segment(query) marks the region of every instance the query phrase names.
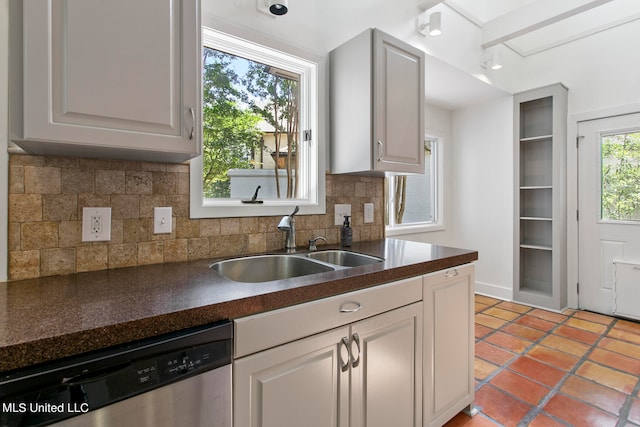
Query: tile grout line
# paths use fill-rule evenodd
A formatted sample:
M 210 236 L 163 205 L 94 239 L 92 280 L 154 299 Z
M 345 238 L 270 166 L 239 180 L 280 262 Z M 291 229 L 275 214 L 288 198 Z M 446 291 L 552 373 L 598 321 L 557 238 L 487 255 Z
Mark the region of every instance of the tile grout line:
M 617 320 L 608 325 L 603 333 L 599 334 L 599 338 L 590 346 L 589 350 L 584 353 L 570 370 L 567 370 L 565 374 L 556 384 L 538 403 L 537 408 L 539 409 L 539 413 L 543 413 L 551 418 L 555 421 L 566 423 L 566 421 L 544 411 L 544 407 L 553 397 L 562 392 L 560 390 L 569 377 L 573 376 L 577 376 L 595 384 L 601 385 L 587 378 L 582 377 L 576 374 L 577 371 L 584 363 L 597 346 L 597 345 L 613 327 L 617 322 Z M 564 320 L 549 331 L 544 337 L 545 338 L 563 325 L 568 327 L 572 327 L 565 325 L 567 321 L 574 318 L 579 311 L 573 311 L 573 313 L 569 314 Z M 574 396 L 569 396 L 567 397 L 574 398 L 587 405 L 600 411 L 610 414 L 609 412 L 590 403 L 582 400 Z M 591 322 L 595 324 L 599 322 Z
M 540 331 L 545 333 L 541 337 L 534 341 L 520 352 L 503 364 L 499 366 L 497 370 L 490 374 L 477 384 L 476 391 L 488 384 L 494 387 L 496 387 L 489 382 L 500 373 L 507 369 L 514 362 L 524 355 L 542 340 L 548 336 L 562 324 L 570 318 L 567 314 L 565 319 L 560 323 L 549 321 L 551 323 L 557 323 L 554 327 L 547 331 Z M 539 414 L 544 412 L 542 409 L 542 402 L 545 401 L 546 397 L 553 393 L 554 389 L 550 389 L 549 391 L 537 405 L 533 405 L 527 402 L 505 390 L 497 388 L 502 392 L 515 399 L 531 407 L 531 408 L 518 423 L 519 426 L 525 427 Z M 523 313 L 518 313 L 518 316 L 510 320 L 504 319 L 506 323 L 495 329 L 490 333 L 477 340 L 478 341 L 484 341 L 491 336 L 496 334 L 498 331 L 515 337 L 514 335 L 502 331 L 503 328 L 511 324 L 516 324 L 520 325 L 517 321 L 536 309 L 531 306 L 531 309 Z M 498 306 L 502 301 L 496 303 L 487 307 L 480 311 L 481 313 L 490 308 Z M 533 379 L 522 375 L 524 377 L 538 384 L 541 384 Z M 564 420 L 560 420 L 563 424 L 568 425 Z M 564 382 L 564 376 L 559 382 Z M 558 421 L 555 417 L 551 417 L 555 420 Z M 530 327 L 531 329 L 539 329 Z M 495 347 L 501 348 L 499 345 Z M 538 318 L 542 320 L 547 319 Z M 547 386 L 542 384 L 545 388 Z M 495 345 L 491 343 L 489 345 Z M 541 362 L 547 365 L 547 363 Z M 537 318 L 537 316 L 532 316 Z M 529 327 L 525 325 L 520 326 L 524 326 Z M 521 339 L 521 337 L 516 337 Z
M 577 370 L 580 368 L 602 341 L 614 327 L 620 319 L 613 317 L 614 321 L 610 323 L 602 333 L 598 334 L 600 336 L 579 359 L 571 369 L 565 372 L 565 374 L 556 384 L 537 404 L 532 406 L 529 412 L 519 421 L 518 425 L 525 426 L 541 413 L 556 421 L 566 425 L 570 425 L 565 421 L 554 416 L 546 412 L 543 408 L 553 397 L 559 393 L 566 380 L 572 376 L 582 377 L 576 374 Z M 569 314 L 561 314 L 566 317 L 559 323 L 549 321 L 557 324 L 546 332 L 542 336 L 502 365 L 495 371 L 477 383 L 476 391 L 486 385 L 501 372 L 508 368 L 514 361 L 523 356 L 536 345 L 540 344 L 546 338 L 551 335 L 562 326 L 571 327 L 566 324 L 569 320 L 575 318 L 576 314 L 583 310 L 574 310 Z M 618 420 L 618 425 L 622 427 L 628 420 L 628 416 L 634 397 L 640 393 L 640 379 L 636 384 L 633 392 L 626 397 L 625 402 L 617 415 L 609 412 L 590 403 L 577 398 L 576 399 L 586 405 L 610 415 L 617 416 Z M 511 320 L 503 319 L 508 321 L 507 322 L 481 338 L 476 338 L 476 344 L 484 341 L 499 331 L 521 339 L 524 337 L 516 336 L 501 330 L 505 327 L 516 322 L 535 309 L 535 307 L 523 313 L 518 313 L 519 315 Z M 486 315 L 498 318 L 500 318 L 484 312 L 491 308 L 497 308 L 504 301 L 499 301 L 482 309 L 476 314 L 483 313 Z M 498 389 L 510 396 L 530 406 L 530 404 L 515 396 L 505 390 Z M 603 384 L 595 382 L 588 378 L 583 378 L 590 382 L 604 387 L 611 388 Z M 601 323 L 589 320 L 581 319 L 589 322 L 601 324 Z M 525 376 L 524 377 L 539 384 L 539 382 Z M 563 353 L 570 354 L 558 349 L 553 349 Z M 563 337 L 574 341 L 581 342 L 568 337 Z M 539 361 L 546 365 L 550 364 Z M 586 330 L 588 333 L 593 331 Z M 547 319 L 539 318 L 548 321 Z M 511 311 L 507 309 L 502 310 Z M 556 334 L 561 337 L 564 336 Z
M 624 427 L 630 425 L 632 425 L 629 417 L 634 400 L 636 397 L 634 396 L 640 396 L 640 376 L 634 388 L 631 393 L 627 395 L 624 403 L 620 409 L 619 414 L 618 422 L 616 427 Z M 614 325 L 618 323 L 620 319 L 616 319 Z

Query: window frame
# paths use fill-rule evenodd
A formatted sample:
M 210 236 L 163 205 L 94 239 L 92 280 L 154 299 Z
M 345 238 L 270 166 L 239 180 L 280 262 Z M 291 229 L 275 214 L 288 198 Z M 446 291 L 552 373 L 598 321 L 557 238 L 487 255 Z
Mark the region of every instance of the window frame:
M 190 160 L 190 218 L 246 217 L 251 216 L 268 216 L 289 214 L 296 205 L 300 207 L 299 214 L 322 214 L 326 213 L 325 188 L 325 170 L 324 115 L 320 113 L 325 104 L 323 84 L 326 66 L 323 59 L 306 52 L 301 52 L 270 40 L 261 35 L 245 32 L 238 36 L 235 31 L 221 31 L 203 25 L 202 32 L 203 45 L 215 49 L 287 70 L 291 70 L 301 75 L 301 103 L 300 132 L 311 129 L 311 141 L 305 141 L 300 137 L 300 144 L 307 144 L 307 148 L 300 150 L 301 162 L 306 164 L 308 173 L 300 176 L 300 187 L 307 198 L 285 199 L 264 199 L 262 204 L 243 204 L 239 199 L 204 199 L 202 184 L 202 155 Z M 304 107 L 308 113 L 302 114 Z
M 398 236 L 426 232 L 441 231 L 445 229 L 444 220 L 444 165 L 445 137 L 442 135 L 437 135 L 429 133 L 425 135 L 425 140 L 432 140 L 431 176 L 433 184 L 432 187 L 433 192 L 432 199 L 435 205 L 434 210 L 434 221 L 415 222 L 406 224 L 396 224 L 392 217 L 389 218 L 389 224 L 385 225 L 385 230 L 386 236 Z M 385 187 L 385 207 L 390 214 L 394 212 L 395 204 L 393 197 L 393 180 L 388 180 Z

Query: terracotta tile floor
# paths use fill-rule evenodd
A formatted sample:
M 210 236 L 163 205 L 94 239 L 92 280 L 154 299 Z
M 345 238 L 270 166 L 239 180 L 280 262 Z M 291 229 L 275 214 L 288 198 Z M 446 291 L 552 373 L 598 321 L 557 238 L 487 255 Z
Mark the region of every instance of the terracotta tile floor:
M 583 311 L 568 310 L 560 314 L 483 296 L 476 295 L 476 357 L 475 362 L 476 394 L 475 405 L 479 412 L 473 419 L 459 413 L 446 427 L 473 426 L 532 426 L 623 427 L 640 426 L 640 323 Z

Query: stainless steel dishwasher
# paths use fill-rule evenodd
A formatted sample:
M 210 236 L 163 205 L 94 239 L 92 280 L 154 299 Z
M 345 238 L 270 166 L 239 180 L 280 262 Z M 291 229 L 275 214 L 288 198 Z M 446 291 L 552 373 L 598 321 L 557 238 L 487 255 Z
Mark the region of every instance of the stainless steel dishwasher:
M 232 402 L 231 365 L 233 328 L 230 320 L 214 324 L 165 335 L 62 360 L 4 374 L 0 378 L 0 426 L 40 426 L 51 425 L 79 427 L 94 426 L 191 426 L 231 427 Z

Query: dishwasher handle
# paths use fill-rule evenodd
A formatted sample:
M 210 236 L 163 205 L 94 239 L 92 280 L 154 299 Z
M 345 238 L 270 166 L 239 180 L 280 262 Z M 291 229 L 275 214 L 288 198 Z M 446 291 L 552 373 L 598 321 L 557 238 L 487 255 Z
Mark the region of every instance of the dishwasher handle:
M 120 373 L 131 368 L 131 363 L 126 363 L 106 368 L 100 371 L 92 372 L 85 371 L 75 376 L 68 378 L 63 378 L 60 384 L 74 386 L 83 384 L 89 382 L 99 381 L 104 379 L 112 375 Z

